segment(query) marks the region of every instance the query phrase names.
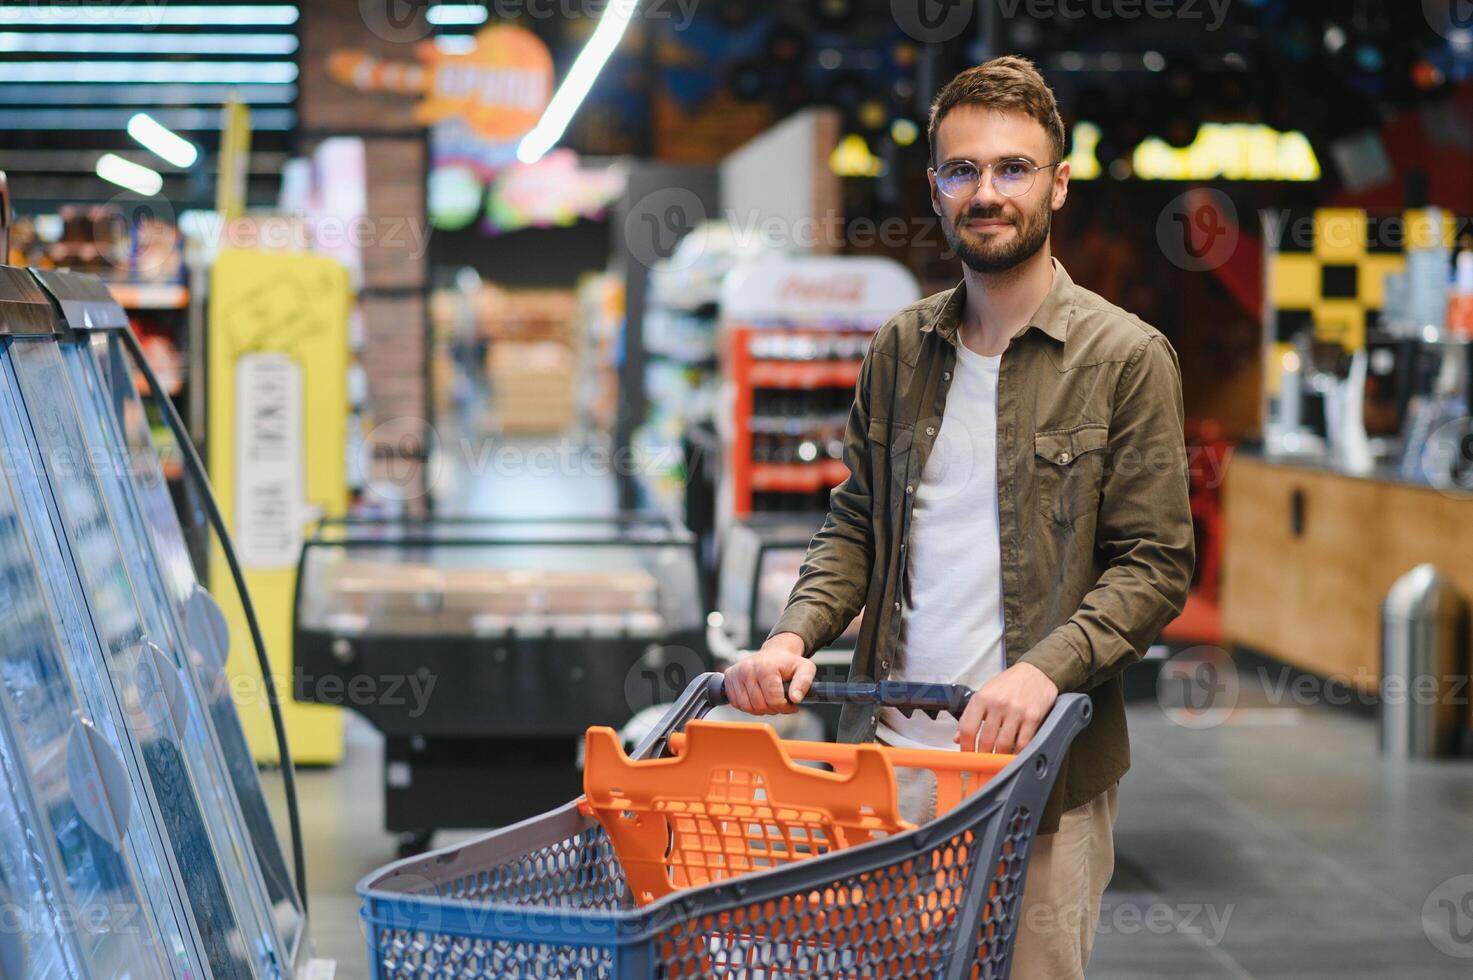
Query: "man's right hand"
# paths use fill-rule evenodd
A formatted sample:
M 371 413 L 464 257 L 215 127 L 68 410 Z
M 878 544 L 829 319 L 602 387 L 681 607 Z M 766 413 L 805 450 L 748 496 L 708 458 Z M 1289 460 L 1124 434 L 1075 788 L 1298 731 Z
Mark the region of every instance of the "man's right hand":
M 804 656 L 804 641 L 796 633 L 780 633 L 768 639 L 757 653 L 740 661 L 725 671 L 725 687 L 729 704 L 738 709 L 752 714 L 793 713 L 808 691 L 816 673 L 816 666 L 812 660 Z M 789 690 L 785 696 L 783 684 L 789 681 Z

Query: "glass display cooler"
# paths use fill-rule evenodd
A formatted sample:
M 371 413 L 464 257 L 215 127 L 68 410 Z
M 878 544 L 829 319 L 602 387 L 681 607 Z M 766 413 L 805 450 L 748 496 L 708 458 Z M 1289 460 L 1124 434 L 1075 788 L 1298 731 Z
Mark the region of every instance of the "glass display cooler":
M 299 571 L 295 633 L 296 698 L 308 702 L 341 704 L 361 714 L 386 736 L 384 781 L 386 824 L 408 852 L 424 847 L 436 829 L 488 827 L 513 822 L 579 795 L 581 738 L 588 725 L 622 725 L 642 707 L 675 697 L 689 678 L 706 668 L 695 537 L 658 515 L 625 515 L 602 518 L 556 519 L 471 518 L 402 522 L 341 519 L 322 522 L 304 545 Z M 377 696 L 357 698 L 351 692 L 373 688 Z
M 717 669 L 723 669 L 759 649 L 777 622 L 798 579 L 801 566 L 814 533 L 822 526 L 824 515 L 756 514 L 730 523 L 721 548 L 717 589 L 717 614 L 708 622 L 707 639 Z M 813 658 L 818 667 L 818 681 L 846 681 L 862 618 L 861 613 L 828 648 L 818 651 Z M 828 738 L 837 738 L 839 705 L 821 705 L 809 709 L 821 715 Z
M 123 421 L 142 410 L 128 370 L 118 373 L 127 318 L 95 277 L 0 267 L 0 444 L 7 464 L 0 471 L 0 629 L 9 640 L 0 651 L 0 891 L 6 907 L 24 908 L 28 927 L 0 937 L 0 975 L 46 978 L 137 977 L 291 978 L 305 970 L 310 954 L 304 907 L 289 876 L 252 761 L 232 737 L 240 733 L 222 671 L 228 640 L 215 627 L 217 610 L 187 565 L 169 561 L 171 534 L 179 531 L 164 485 L 149 482 L 158 462 L 146 435 L 134 446 Z

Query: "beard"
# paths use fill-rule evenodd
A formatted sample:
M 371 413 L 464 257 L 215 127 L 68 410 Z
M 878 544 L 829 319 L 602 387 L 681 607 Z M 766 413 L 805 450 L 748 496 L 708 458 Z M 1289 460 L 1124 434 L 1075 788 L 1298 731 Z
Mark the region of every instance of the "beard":
M 977 273 L 992 274 L 1008 271 L 1035 255 L 1047 240 L 1050 234 L 1052 211 L 1049 198 L 1046 194 L 1032 213 L 1022 213 L 1014 223 L 1016 233 L 1012 242 L 986 244 L 967 239 L 959 225 L 967 220 L 1000 218 L 1006 216 L 1003 208 L 974 208 L 962 213 L 956 220 L 943 220 L 943 229 L 946 239 L 963 263 Z

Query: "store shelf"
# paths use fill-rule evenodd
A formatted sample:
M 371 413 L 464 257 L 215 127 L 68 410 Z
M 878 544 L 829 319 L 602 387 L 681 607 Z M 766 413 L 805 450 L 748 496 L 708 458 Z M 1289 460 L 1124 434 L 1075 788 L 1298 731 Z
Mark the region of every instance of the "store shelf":
M 853 387 L 860 376 L 862 361 L 839 361 L 817 362 L 791 361 L 752 361 L 746 381 L 755 388 L 811 389 L 829 387 Z
M 108 288 L 117 302 L 127 310 L 180 310 L 186 308 L 189 302 L 189 290 L 181 284 L 155 283 L 110 283 Z
M 798 435 L 805 433 L 821 433 L 833 430 L 843 431 L 848 421 L 848 412 L 826 415 L 806 416 L 772 415 L 751 415 L 748 420 L 748 430 L 755 434 Z
M 840 460 L 822 460 L 811 463 L 752 463 L 750 470 L 751 490 L 758 492 L 790 492 L 795 493 L 814 492 L 835 486 L 844 481 L 850 475 L 847 466 Z

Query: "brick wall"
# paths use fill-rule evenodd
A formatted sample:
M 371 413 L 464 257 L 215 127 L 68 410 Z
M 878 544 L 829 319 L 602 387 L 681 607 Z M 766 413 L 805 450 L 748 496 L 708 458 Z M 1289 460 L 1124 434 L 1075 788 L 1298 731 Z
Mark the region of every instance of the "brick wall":
M 304 153 L 320 140 L 339 134 L 364 139 L 367 164 L 367 234 L 363 249 L 364 281 L 360 304 L 364 320 L 363 348 L 359 356 L 369 381 L 364 432 L 381 434 L 372 447 L 374 456 L 399 473 L 415 471 L 415 459 L 403 458 L 408 446 L 428 444 L 429 407 L 425 356 L 429 326 L 427 305 L 429 229 L 425 202 L 427 147 L 424 130 L 413 118 L 414 96 L 356 90 L 333 79 L 327 72 L 328 57 L 340 50 L 360 51 L 390 62 L 416 62 L 415 46 L 429 33 L 421 19 L 398 24 L 389 17 L 395 7 L 410 7 L 391 0 L 314 0 L 303 5 L 299 115 Z M 396 477 L 396 497 L 413 514 L 424 513 L 426 494 L 402 487 Z M 425 5 L 415 5 L 420 19 Z

